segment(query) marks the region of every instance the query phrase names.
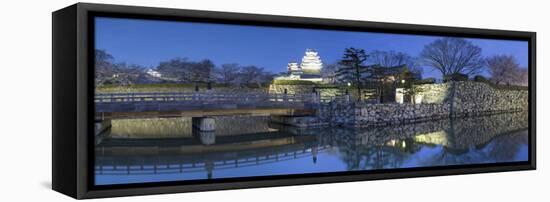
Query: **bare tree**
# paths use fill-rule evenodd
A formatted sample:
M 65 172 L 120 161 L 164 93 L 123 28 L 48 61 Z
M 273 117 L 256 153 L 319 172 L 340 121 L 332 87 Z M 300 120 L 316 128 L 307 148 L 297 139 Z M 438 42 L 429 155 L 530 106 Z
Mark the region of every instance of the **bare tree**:
M 370 63 L 379 65 L 383 67 L 393 67 L 398 66 L 405 65 L 410 72 L 416 75 L 420 76 L 422 72 L 422 69 L 419 62 L 417 58 L 411 56 L 406 53 L 401 52 L 389 51 L 385 51 L 375 50 L 370 53 L 369 60 Z
M 100 86 L 106 83 L 108 83 L 106 78 L 111 77 L 114 73 L 115 64 L 114 63 L 114 57 L 108 53 L 104 50 L 100 50 L 96 49 L 95 52 L 94 64 L 95 68 L 95 82 L 97 86 Z
M 526 69 L 522 69 L 519 64 L 516 60 L 512 55 L 495 55 L 487 59 L 487 65 L 491 79 L 494 83 L 499 84 L 503 83 L 510 84 L 527 84 L 526 77 L 527 73 Z
M 442 76 L 446 76 L 459 73 L 469 75 L 473 75 L 482 71 L 485 61 L 482 57 L 482 49 L 481 48 L 462 38 L 445 37 L 445 38 L 438 39 L 431 43 L 426 45 L 420 55 L 425 64 L 441 72 Z
M 211 82 L 212 80 L 212 73 L 214 69 L 215 65 L 212 61 L 208 59 L 205 59 L 199 62 L 195 62 L 190 64 L 189 72 L 190 74 L 190 80 L 194 82 Z
M 239 79 L 240 79 L 242 83 L 244 83 L 248 85 L 253 84 L 257 84 L 261 89 L 262 85 L 262 84 L 270 82 L 273 78 L 274 75 L 270 72 L 265 71 L 263 68 L 251 65 L 250 66 L 246 66 L 242 67 L 239 75 Z
M 108 68 L 112 68 L 113 66 L 114 57 L 110 54 L 104 50 L 100 50 L 96 49 L 95 52 L 95 67 L 96 71 L 101 70 L 107 69 Z
M 145 69 L 144 67 L 139 65 L 133 64 L 120 63 L 115 65 L 115 72 L 113 73 L 117 76 L 109 78 L 111 83 L 124 86 L 125 85 L 129 85 L 138 83 L 141 76 L 145 74 L 143 70 Z
M 167 77 L 172 78 L 181 82 L 187 83 L 196 82 L 208 82 L 212 81 L 213 77 L 213 71 L 215 66 L 212 61 L 206 59 L 198 62 L 190 61 L 185 58 L 176 58 L 166 61 L 160 62 L 156 69 L 161 73 Z
M 321 75 L 324 81 L 324 82 L 328 83 L 333 84 L 336 82 L 336 72 L 338 69 L 339 68 L 337 64 L 327 64 L 329 65 L 325 65 L 321 70 Z
M 95 49 L 95 79 L 96 86 L 109 85 L 128 85 L 136 83 L 139 81 L 139 77 L 143 74 L 144 67 L 138 65 L 132 64 L 129 65 L 125 63 L 115 63 L 114 57 L 105 50 L 99 50 Z
M 238 79 L 239 75 L 240 68 L 238 64 L 234 63 L 230 63 L 232 64 L 222 64 L 220 68 L 217 71 L 217 78 L 218 76 L 220 82 L 226 84 L 234 84 L 237 79 Z
M 526 86 L 528 85 L 528 81 L 529 73 L 527 68 L 525 67 L 521 68 L 520 67 L 519 78 L 520 78 L 518 82 L 516 83 L 517 85 Z
M 164 77 L 176 80 L 182 82 L 190 82 L 190 77 L 189 79 L 190 74 L 188 68 L 189 70 L 189 63 L 192 63 L 186 58 L 174 58 L 167 61 L 163 61 L 159 63 L 159 64 L 156 68 Z

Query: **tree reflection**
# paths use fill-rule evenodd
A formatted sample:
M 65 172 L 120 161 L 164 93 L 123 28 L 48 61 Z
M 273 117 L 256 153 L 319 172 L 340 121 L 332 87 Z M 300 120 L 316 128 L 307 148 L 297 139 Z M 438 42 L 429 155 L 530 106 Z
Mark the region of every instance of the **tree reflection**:
M 489 116 L 436 121 L 441 123 L 424 123 L 394 127 L 372 128 L 360 130 L 348 129 L 335 129 L 326 131 L 322 134 L 334 137 L 323 139 L 331 139 L 332 143 L 338 147 L 341 156 L 341 160 L 345 163 L 348 170 L 364 170 L 394 168 L 402 168 L 407 160 L 415 166 L 427 166 L 450 165 L 485 163 L 515 161 L 521 148 L 527 145 L 528 137 L 526 130 L 528 125 L 526 113 L 513 113 Z M 410 134 L 400 127 L 411 129 L 417 133 Z M 401 135 L 395 131 L 404 131 Z M 435 125 L 443 127 L 432 127 Z
M 229 176 L 258 176 L 274 174 L 293 174 L 350 170 L 372 170 L 397 168 L 521 161 L 527 160 L 528 126 L 527 112 L 478 117 L 450 119 L 387 127 L 363 128 L 345 128 L 335 127 L 307 129 L 267 124 L 266 119 L 260 119 L 259 126 L 251 127 L 252 133 L 241 134 L 225 133 L 197 133 L 181 135 L 175 131 L 162 129 L 182 120 L 175 120 L 155 122 L 160 133 L 174 138 L 153 139 L 151 134 L 143 132 L 129 137 L 135 138 L 108 137 L 96 146 L 96 176 L 115 179 L 124 183 L 127 178 L 123 175 L 132 175 L 136 179 L 146 180 L 164 178 L 171 180 L 175 177 L 183 179 L 206 179 L 223 178 Z M 268 131 L 260 133 L 252 131 L 265 127 L 269 127 Z M 129 132 L 141 127 L 132 128 L 127 124 Z

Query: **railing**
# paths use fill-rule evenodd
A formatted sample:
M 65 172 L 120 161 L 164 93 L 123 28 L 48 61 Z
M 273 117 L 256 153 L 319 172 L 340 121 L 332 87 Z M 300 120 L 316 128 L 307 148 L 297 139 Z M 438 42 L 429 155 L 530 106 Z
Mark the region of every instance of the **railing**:
M 126 164 L 113 162 L 108 165 L 101 164 L 99 165 L 95 165 L 95 175 L 136 175 L 159 174 L 185 173 L 200 172 L 210 169 L 215 171 L 220 170 L 256 166 L 258 165 L 274 163 L 307 157 L 314 155 L 312 148 L 305 148 L 302 150 L 281 152 L 253 157 L 244 157 L 224 160 L 212 161 L 210 165 L 200 161 L 192 162 L 174 162 L 170 161 L 162 162 L 158 162 L 155 164 Z M 317 146 L 316 152 L 320 153 L 331 147 L 327 145 L 322 146 Z
M 313 94 L 278 94 L 256 93 L 205 93 L 183 92 L 164 92 L 160 93 L 104 93 L 96 94 L 94 100 L 95 103 L 109 103 L 132 102 L 199 102 L 206 103 L 210 102 L 214 103 L 225 102 L 237 102 L 241 103 L 256 102 L 298 102 L 302 103 L 307 102 L 317 102 L 330 101 L 330 98 L 321 99 L 317 96 Z

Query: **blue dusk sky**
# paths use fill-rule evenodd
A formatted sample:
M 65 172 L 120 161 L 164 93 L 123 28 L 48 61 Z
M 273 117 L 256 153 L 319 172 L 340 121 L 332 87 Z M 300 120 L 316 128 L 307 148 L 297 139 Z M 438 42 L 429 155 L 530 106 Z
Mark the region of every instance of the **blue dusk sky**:
M 156 67 L 160 62 L 179 57 L 186 58 L 196 61 L 204 59 L 210 59 L 217 65 L 228 63 L 238 63 L 242 65 L 255 65 L 276 73 L 286 71 L 286 66 L 289 61 L 300 61 L 306 49 L 310 48 L 316 49 L 325 64 L 335 63 L 342 57 L 344 49 L 349 47 L 362 48 L 367 51 L 378 50 L 403 52 L 417 58 L 424 46 L 440 37 L 434 36 L 377 33 L 343 31 L 305 29 L 217 24 L 127 19 L 97 17 L 95 23 L 96 27 L 95 40 L 97 49 L 105 50 L 114 56 L 116 62 L 122 62 L 150 67 Z M 484 57 L 500 54 L 506 54 L 513 55 L 523 68 L 528 66 L 528 43 L 524 41 L 478 39 L 466 38 L 473 43 L 482 48 L 482 53 Z M 429 67 L 423 67 L 423 77 L 440 77 L 438 72 Z

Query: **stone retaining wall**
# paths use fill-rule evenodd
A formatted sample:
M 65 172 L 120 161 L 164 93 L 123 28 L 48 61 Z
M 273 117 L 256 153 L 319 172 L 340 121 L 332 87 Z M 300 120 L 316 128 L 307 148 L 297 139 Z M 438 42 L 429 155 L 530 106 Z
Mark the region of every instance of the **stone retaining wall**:
M 320 108 L 319 115 L 320 119 L 335 125 L 341 125 L 357 127 L 377 126 L 419 122 L 442 119 L 442 118 L 486 115 L 510 112 L 528 111 L 528 91 L 524 90 L 510 90 L 496 89 L 485 83 L 468 81 L 466 82 L 461 82 L 438 84 L 427 84 L 419 86 L 423 91 L 415 96 L 422 96 L 420 104 L 411 104 L 407 103 L 403 104 L 394 103 L 388 104 L 369 104 L 349 102 L 342 101 L 334 102 L 324 105 Z
M 319 92 L 321 97 L 335 97 L 344 94 L 343 90 L 339 88 L 333 87 L 322 87 L 315 85 L 289 85 L 271 84 L 268 91 L 269 93 L 278 94 L 283 94 L 287 89 L 287 94 L 307 94 L 312 93 L 314 89 L 318 92 Z
M 453 116 L 460 116 L 466 114 L 475 114 L 481 112 L 495 112 L 518 111 L 528 110 L 528 90 L 514 90 L 498 89 L 494 88 L 488 84 L 480 82 L 463 81 L 459 82 L 438 84 L 428 84 L 417 86 L 420 91 L 416 96 L 420 98 L 422 104 L 429 103 L 434 103 L 443 104 L 448 103 L 453 105 Z

